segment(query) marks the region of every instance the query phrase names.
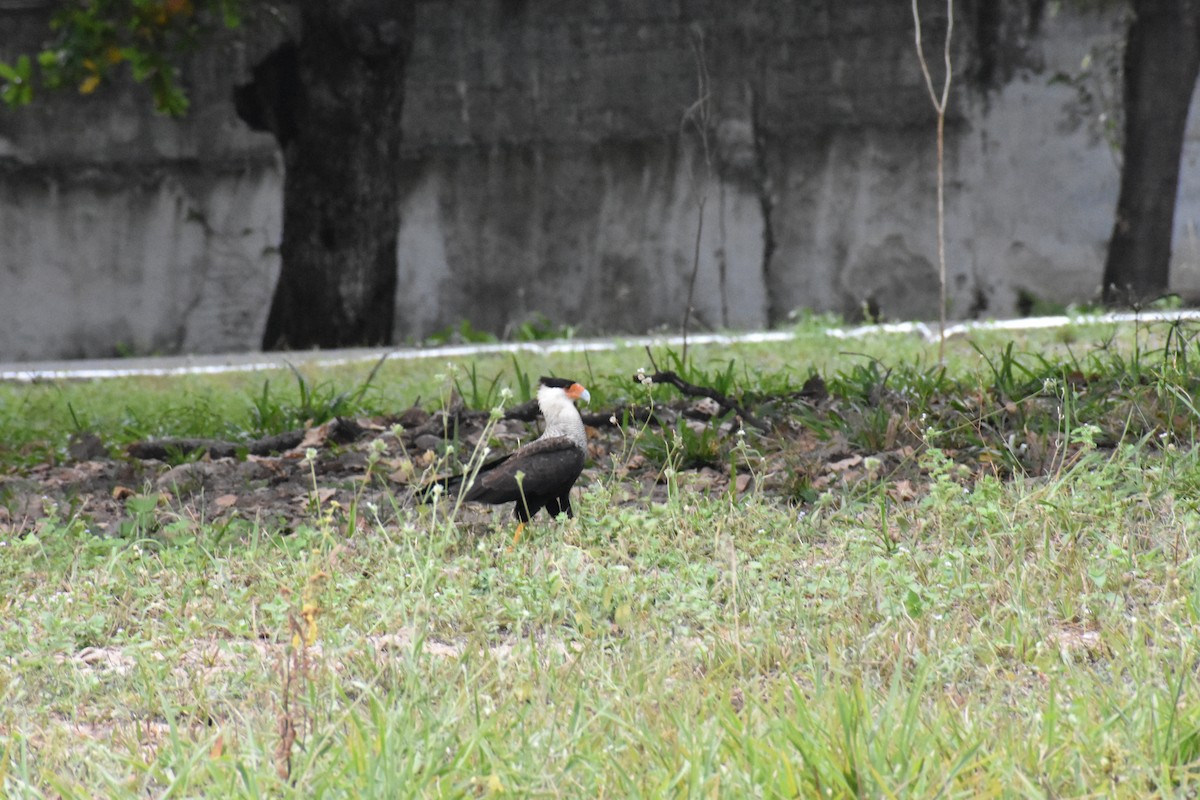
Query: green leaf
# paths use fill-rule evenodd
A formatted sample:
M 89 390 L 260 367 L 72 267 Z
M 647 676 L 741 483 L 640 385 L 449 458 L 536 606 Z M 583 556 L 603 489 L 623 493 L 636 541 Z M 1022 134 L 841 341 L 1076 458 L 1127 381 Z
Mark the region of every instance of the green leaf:
M 11 106 L 21 106 L 29 104 L 32 100 L 33 95 L 32 86 L 32 64 L 30 58 L 26 55 L 21 55 L 14 64 L 0 62 L 0 76 L 5 82 L 0 91 L 0 98 L 5 103 Z
M 142 495 L 138 496 L 132 496 L 126 499 L 126 506 L 132 513 L 140 515 L 150 513 L 157 507 L 159 500 L 158 495 Z
M 904 599 L 904 604 L 909 616 L 915 619 L 922 615 L 924 608 L 924 603 L 920 595 L 915 589 L 909 588 L 906 593 Z
M 185 116 L 190 107 L 190 102 L 184 91 L 173 85 L 160 93 L 156 91 L 155 100 L 156 110 L 168 116 L 179 117 Z
M 28 55 L 21 55 L 13 65 L 5 62 L 0 62 L 0 77 L 9 82 L 18 83 L 28 82 L 31 78 L 32 66 Z
M 147 54 L 139 50 L 133 50 L 128 57 L 132 76 L 136 82 L 143 82 L 150 78 L 159 67 L 159 62 Z
M 227 28 L 233 29 L 241 26 L 241 16 L 239 12 L 240 4 L 240 0 L 226 0 L 221 3 L 221 7 L 224 23 Z

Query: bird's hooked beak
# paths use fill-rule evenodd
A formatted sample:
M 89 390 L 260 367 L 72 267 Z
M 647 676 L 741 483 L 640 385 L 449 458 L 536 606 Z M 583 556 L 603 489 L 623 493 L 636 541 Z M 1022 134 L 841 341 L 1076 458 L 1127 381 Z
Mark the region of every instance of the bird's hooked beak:
M 573 383 L 566 391 L 567 396 L 576 401 L 580 401 L 586 404 L 590 402 L 590 394 L 587 389 L 578 383 Z

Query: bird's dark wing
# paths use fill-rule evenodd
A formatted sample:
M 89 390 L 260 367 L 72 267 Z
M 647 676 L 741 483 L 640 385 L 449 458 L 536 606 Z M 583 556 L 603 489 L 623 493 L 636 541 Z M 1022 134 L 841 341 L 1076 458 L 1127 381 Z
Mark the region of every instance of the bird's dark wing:
M 517 450 L 501 463 L 479 475 L 463 499 L 494 504 L 520 500 L 523 496 L 531 506 L 544 504 L 547 499 L 568 493 L 582 471 L 585 455 L 583 450 L 566 437 L 553 437 L 534 441 Z M 522 476 L 518 482 L 518 472 Z
M 466 478 L 468 473 L 462 473 L 450 476 L 438 478 L 420 488 L 417 492 L 417 499 L 421 502 L 431 502 L 435 486 L 439 486 L 450 492 L 458 491 Z M 485 463 L 480 467 L 476 476 L 476 485 L 480 477 L 509 459 L 518 451 L 512 453 L 505 454 Z

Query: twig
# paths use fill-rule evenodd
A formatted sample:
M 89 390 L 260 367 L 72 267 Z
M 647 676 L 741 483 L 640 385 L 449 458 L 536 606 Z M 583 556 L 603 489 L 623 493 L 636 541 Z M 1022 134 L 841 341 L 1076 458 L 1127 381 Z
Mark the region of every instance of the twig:
M 300 444 L 307 431 L 303 429 L 297 429 L 247 442 L 235 442 L 223 440 L 199 438 L 171 438 L 131 443 L 126 450 L 129 456 L 144 460 L 163 460 L 174 457 L 187 455 L 200 451 L 203 455 L 213 459 L 235 457 L 240 451 L 255 456 L 265 456 L 289 450 Z M 328 440 L 340 443 L 351 442 L 363 433 L 363 428 L 352 419 L 337 417 L 330 429 Z
M 744 409 L 741 405 L 712 388 L 695 385 L 683 380 L 674 371 L 658 371 L 648 377 L 652 382 L 671 385 L 675 387 L 686 396 L 708 398 L 714 400 L 720 407 L 722 413 L 734 412 L 746 423 L 764 431 L 769 430 L 769 426 L 755 416 Z M 634 376 L 635 381 L 640 377 L 644 380 L 646 376 Z
M 649 345 L 645 345 L 645 350 L 652 368 L 657 372 L 659 369 L 650 347 Z
M 290 783 L 294 782 L 292 757 L 297 740 L 312 733 L 312 721 L 308 708 L 302 707 L 298 713 L 294 706 L 298 704 L 311 683 L 313 663 L 310 654 L 310 637 L 312 633 L 306 624 L 305 609 L 299 615 L 293 610 L 288 612 L 288 626 L 292 636 L 292 645 L 281 655 L 279 665 L 282 683 L 281 696 L 277 702 L 277 729 L 280 737 L 275 750 L 276 771 L 279 777 Z
M 610 412 L 598 412 L 581 414 L 584 424 L 595 428 L 610 427 L 620 427 L 622 419 L 628 417 L 629 420 L 642 424 L 652 423 L 660 424 L 652 409 L 636 405 L 623 405 L 617 407 Z
M 945 74 L 940 97 L 935 92 L 933 81 L 923 50 L 918 0 L 912 0 L 912 9 L 915 27 L 915 44 L 922 72 L 930 98 L 937 113 L 937 226 L 939 273 L 939 362 L 944 364 L 944 354 L 947 304 L 946 295 L 947 279 L 946 275 L 944 205 L 944 126 L 952 75 L 951 44 L 954 20 L 953 11 L 953 0 L 946 0 L 947 10 L 947 25 L 944 48 Z
M 627 413 L 632 417 L 642 422 L 652 419 L 653 415 L 646 412 L 643 408 L 635 406 L 619 406 L 610 411 L 581 412 L 581 417 L 585 425 L 597 428 L 614 426 L 613 419 L 619 420 Z M 535 422 L 539 416 L 540 412 L 535 400 L 514 407 L 504 414 L 504 419 L 526 422 Z

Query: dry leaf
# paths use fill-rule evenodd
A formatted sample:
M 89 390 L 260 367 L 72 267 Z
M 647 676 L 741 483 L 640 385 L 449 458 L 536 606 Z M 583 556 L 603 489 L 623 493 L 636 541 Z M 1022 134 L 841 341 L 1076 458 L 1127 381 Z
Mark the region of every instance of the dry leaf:
M 896 482 L 887 492 L 892 499 L 897 502 L 906 502 L 916 499 L 917 493 L 910 480 L 905 479 Z
M 319 488 L 314 492 L 310 492 L 305 496 L 298 498 L 302 505 L 307 505 L 314 502 L 318 505 L 324 505 L 336 495 L 337 489 L 329 487 L 323 488 Z
M 94 92 L 101 82 L 101 79 L 99 75 L 93 73 L 84 78 L 78 89 L 80 93 L 86 95 Z
M 838 472 L 844 471 L 859 465 L 863 460 L 862 456 L 856 454 L 835 462 L 831 462 L 826 465 L 827 469 Z
M 744 493 L 749 487 L 752 481 L 752 476 L 748 474 L 737 474 L 735 482 L 736 490 L 738 494 Z
M 336 420 L 331 420 L 320 425 L 307 429 L 300 443 L 294 449 L 302 452 L 309 447 L 315 448 L 323 446 L 331 433 L 332 427 L 336 422 Z
M 415 474 L 415 469 L 412 461 L 407 458 L 398 458 L 384 462 L 393 469 L 387 476 L 389 480 L 395 483 L 407 484 L 412 481 Z

